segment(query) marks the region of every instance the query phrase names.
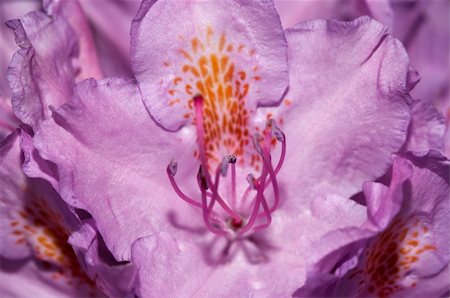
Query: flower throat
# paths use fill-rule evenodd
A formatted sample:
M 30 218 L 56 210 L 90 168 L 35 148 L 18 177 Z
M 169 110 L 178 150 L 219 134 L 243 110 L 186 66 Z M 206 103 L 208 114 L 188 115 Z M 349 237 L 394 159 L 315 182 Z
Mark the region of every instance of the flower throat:
M 286 139 L 284 134 L 273 119 L 269 119 L 261 135 L 256 132 L 253 136 L 253 142 L 255 150 L 262 161 L 262 171 L 257 179 L 253 174 L 249 173 L 246 178 L 248 185 L 238 201 L 237 196 L 237 171 L 236 167 L 237 157 L 232 153 L 223 158 L 211 176 L 205 145 L 205 134 L 203 109 L 204 100 L 202 95 L 195 95 L 193 99 L 195 111 L 195 118 L 200 166 L 197 175 L 197 182 L 201 195 L 201 200 L 196 200 L 188 196 L 180 189 L 175 180 L 177 169 L 177 161 L 172 159 L 167 168 L 167 173 L 173 188 L 180 198 L 195 207 L 201 210 L 204 222 L 208 230 L 214 234 L 235 237 L 240 237 L 269 227 L 272 220 L 272 214 L 279 206 L 280 197 L 277 176 L 283 164 L 286 151 Z M 281 143 L 281 153 L 275 169 L 272 164 L 271 147 L 273 136 Z M 227 201 L 219 192 L 219 184 L 222 180 L 229 180 L 231 190 Z M 265 194 L 267 188 L 272 184 L 273 198 L 270 207 Z

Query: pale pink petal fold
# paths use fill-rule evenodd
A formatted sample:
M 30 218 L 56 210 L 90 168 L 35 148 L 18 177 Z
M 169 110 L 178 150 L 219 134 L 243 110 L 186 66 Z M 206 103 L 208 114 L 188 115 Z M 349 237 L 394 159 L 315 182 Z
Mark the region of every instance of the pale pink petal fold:
M 29 1 L 0 1 L 0 34 L 1 38 L 0 49 L 0 101 L 8 99 L 9 100 L 11 95 L 11 91 L 6 78 L 6 71 L 9 63 L 14 53 L 18 49 L 14 39 L 14 35 L 9 28 L 4 25 L 7 21 L 25 14 L 31 11 L 39 9 L 39 1 L 35 0 L 31 0 Z
M 80 3 L 88 19 L 91 26 L 98 53 L 98 57 L 100 61 L 101 67 L 105 76 L 121 76 L 132 77 L 133 75 L 130 64 L 130 31 L 131 23 L 139 8 L 141 1 L 135 0 L 116 0 L 114 1 L 81 1 Z
M 445 118 L 431 103 L 421 100 L 415 100 L 413 104 L 413 111 L 412 118 L 408 132 L 407 141 L 403 149 L 406 151 L 425 151 L 434 150 L 443 152 L 444 148 L 444 135 L 446 127 Z
M 68 22 L 73 30 L 74 30 L 78 40 L 78 55 L 72 62 L 77 70 L 76 81 L 80 81 L 89 78 L 102 79 L 102 70 L 101 70 L 96 48 L 89 23 L 78 0 L 43 0 L 43 6 L 46 12 L 51 16 L 58 15 L 63 16 Z
M 66 20 L 58 15 L 50 17 L 42 12 L 32 12 L 21 18 L 7 22 L 7 26 L 14 30 L 17 44 L 22 48 L 15 53 L 8 69 L 8 81 L 13 92 L 12 101 L 13 110 L 18 118 L 25 123 L 35 127 L 44 119 L 50 117 L 49 105 L 58 107 L 66 101 L 71 95 L 74 82 L 75 72 L 71 60 L 76 56 L 77 44 L 76 35 Z
M 207 100 L 221 103 L 224 111 L 233 112 L 231 97 L 244 98 L 246 107 L 251 112 L 259 105 L 273 105 L 279 102 L 287 87 L 286 43 L 280 21 L 271 1 L 252 2 L 242 1 L 157 1 L 144 1 L 133 22 L 131 33 L 131 49 L 132 67 L 140 87 L 145 105 L 156 121 L 168 130 L 175 130 L 193 118 L 191 97 L 200 92 Z

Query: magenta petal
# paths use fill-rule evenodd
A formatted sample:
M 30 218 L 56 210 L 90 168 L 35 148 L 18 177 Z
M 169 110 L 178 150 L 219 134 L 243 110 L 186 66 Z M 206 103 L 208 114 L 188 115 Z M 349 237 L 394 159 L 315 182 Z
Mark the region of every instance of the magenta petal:
M 14 30 L 16 38 L 16 42 L 21 48 L 14 56 L 8 68 L 8 81 L 13 92 L 12 103 L 13 109 L 16 115 L 21 121 L 34 127 L 50 115 L 49 105 L 57 107 L 66 101 L 71 94 L 75 75 L 71 60 L 76 55 L 77 43 L 76 35 L 65 19 L 57 15 L 50 17 L 42 12 L 32 12 L 21 18 L 7 22 L 7 26 Z
M 156 121 L 168 130 L 175 130 L 187 122 L 192 109 L 189 102 L 196 93 L 200 93 L 210 101 L 222 102 L 221 109 L 230 113 L 232 109 L 226 105 L 233 98 L 242 98 L 248 109 L 253 110 L 259 105 L 273 105 L 278 103 L 287 87 L 286 42 L 278 16 L 271 2 L 249 2 L 237 1 L 144 1 L 133 23 L 131 33 L 131 47 L 132 67 L 138 82 L 147 108 Z

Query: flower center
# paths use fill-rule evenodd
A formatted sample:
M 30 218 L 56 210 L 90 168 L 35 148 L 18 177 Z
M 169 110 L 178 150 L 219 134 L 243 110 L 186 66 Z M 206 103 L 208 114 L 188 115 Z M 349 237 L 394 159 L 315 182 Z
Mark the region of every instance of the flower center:
M 379 297 L 389 297 L 403 290 L 405 286 L 415 287 L 417 280 L 412 276 L 408 277 L 408 273 L 415 264 L 420 261 L 422 254 L 431 251 L 436 250 L 436 246 L 431 244 L 427 241 L 429 229 L 426 223 L 419 219 L 413 217 L 408 219 L 398 218 L 393 221 L 389 227 L 379 236 L 375 240 L 365 252 L 363 264 L 363 268 L 357 268 L 347 277 L 350 279 L 357 279 L 359 287 L 358 295 L 373 295 L 374 293 Z
M 246 176 L 248 185 L 238 200 L 237 189 L 237 171 L 236 167 L 238 156 L 231 154 L 225 156 L 211 175 L 206 148 L 204 118 L 204 100 L 202 95 L 196 95 L 193 99 L 195 110 L 198 148 L 200 165 L 197 177 L 197 182 L 200 193 L 201 199 L 197 200 L 190 198 L 180 189 L 175 180 L 177 169 L 177 162 L 173 159 L 167 167 L 168 176 L 175 191 L 181 199 L 196 207 L 201 209 L 204 222 L 208 230 L 215 234 L 227 236 L 238 237 L 269 227 L 271 223 L 271 215 L 278 208 L 280 197 L 277 176 L 283 164 L 286 151 L 286 139 L 284 134 L 272 118 L 268 121 L 262 135 L 256 134 L 253 137 L 254 150 L 262 160 L 262 169 L 259 178 L 250 173 Z M 273 167 L 271 153 L 273 136 L 282 144 L 280 157 L 275 168 Z M 228 176 L 229 169 L 231 178 L 227 179 L 230 191 L 227 200 L 219 192 L 219 183 Z M 265 194 L 267 188 L 272 184 L 273 196 L 270 206 Z
M 29 199 L 10 223 L 12 230 L 11 234 L 16 238 L 15 244 L 29 246 L 32 250 L 36 259 L 40 261 L 43 268 L 49 271 L 51 277 L 54 281 L 65 280 L 67 284 L 72 285 L 84 290 L 92 296 L 98 296 L 98 294 L 95 282 L 88 277 L 80 266 L 77 256 L 68 241 L 69 233 L 64 224 L 61 214 L 50 207 L 46 200 L 37 195 L 28 188 L 24 188 L 24 191 L 27 195 Z
M 161 80 L 162 88 L 167 88 L 168 103 L 170 107 L 184 106 L 183 117 L 195 125 L 197 119 L 193 96 L 198 93 L 203 95 L 203 103 L 204 149 L 208 158 L 209 164 L 215 166 L 221 162 L 221 158 L 228 152 L 233 152 L 238 158 L 239 165 L 249 165 L 259 172 L 261 165 L 260 154 L 254 154 L 251 149 L 250 118 L 255 108 L 250 105 L 247 99 L 251 91 L 258 92 L 258 88 L 254 83 L 260 81 L 256 51 L 245 44 L 236 45 L 227 39 L 226 33 L 216 34 L 210 25 L 201 31 L 194 38 L 179 37 L 186 41 L 186 47 L 178 50 L 177 57 L 179 68 L 175 69 L 177 75 L 170 79 L 166 86 Z M 198 159 L 200 154 L 197 149 L 193 154 Z M 165 61 L 165 67 L 170 67 L 171 63 Z

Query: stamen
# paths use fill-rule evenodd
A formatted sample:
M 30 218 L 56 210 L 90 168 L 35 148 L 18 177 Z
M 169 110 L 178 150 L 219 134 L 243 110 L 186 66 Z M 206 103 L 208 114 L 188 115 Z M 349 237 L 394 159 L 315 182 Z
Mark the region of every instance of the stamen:
M 280 201 L 280 195 L 278 183 L 276 177 L 284 162 L 286 151 L 286 139 L 283 132 L 272 119 L 268 120 L 262 136 L 256 132 L 253 136 L 254 147 L 262 159 L 262 171 L 257 179 L 252 173 L 247 175 L 248 186 L 238 202 L 237 196 L 236 167 L 237 157 L 233 154 L 228 155 L 217 165 L 213 178 L 206 153 L 204 120 L 203 115 L 203 98 L 201 94 L 193 97 L 195 107 L 197 138 L 200 164 L 197 176 L 197 183 L 201 193 L 201 202 L 197 202 L 181 191 L 174 178 L 177 172 L 177 162 L 174 158 L 167 167 L 167 174 L 174 190 L 183 200 L 197 207 L 202 209 L 203 220 L 208 230 L 217 235 L 224 235 L 235 234 L 239 237 L 251 231 L 257 231 L 269 227 L 272 221 L 272 213 L 277 209 Z M 245 219 L 237 212 L 231 208 L 218 192 L 221 177 L 227 177 L 229 165 L 231 169 L 231 191 L 228 193 L 232 208 L 237 208 L 243 215 Z M 271 151 L 273 135 L 282 145 L 280 158 L 274 170 L 272 163 Z M 265 190 L 272 183 L 274 197 L 272 206 L 270 208 L 264 194 Z M 221 207 L 226 214 L 224 218 L 223 212 L 215 212 L 217 209 L 216 205 Z M 247 199 L 249 195 L 255 190 L 253 201 Z M 262 217 L 264 222 L 258 223 Z
M 167 172 L 169 179 L 170 182 L 175 191 L 180 198 L 192 205 L 200 208 L 202 207 L 201 203 L 200 203 L 196 201 L 184 194 L 178 186 L 176 182 L 174 177 L 176 173 L 177 169 L 177 164 L 176 160 L 173 159 L 169 164 L 167 168 Z
M 203 189 L 202 192 L 202 211 L 203 217 L 205 224 L 209 231 L 210 231 L 215 234 L 222 235 L 226 235 L 227 233 L 223 230 L 219 230 L 213 227 L 210 222 L 209 220 L 210 218 L 210 212 L 208 207 L 207 206 L 207 198 L 205 189 Z
M 256 220 L 261 202 L 263 200 L 262 193 L 264 189 L 264 186 L 267 175 L 267 172 L 265 168 L 263 168 L 263 172 L 261 176 L 261 185 L 256 186 L 257 192 L 257 193 L 253 208 L 251 215 L 246 225 L 240 230 L 239 230 L 238 234 L 241 235 L 245 233 L 250 230 L 253 226 Z
M 272 128 L 272 132 L 280 143 L 282 144 L 281 152 L 279 161 L 274 171 L 275 175 L 277 175 L 283 165 L 286 153 L 286 140 L 285 136 L 283 132 L 276 124 L 275 120 L 272 119 L 272 123 L 271 124 Z
M 237 159 L 235 155 L 231 154 L 228 157 L 228 161 L 231 165 L 231 198 L 232 206 L 236 206 L 237 202 L 236 201 L 236 161 Z
M 228 162 L 231 164 L 235 164 L 237 160 L 236 156 L 233 154 L 229 154 L 227 158 L 228 158 Z
M 174 159 L 172 159 L 168 166 L 168 172 L 171 176 L 175 176 L 177 171 L 177 161 Z
M 251 173 L 247 175 L 247 181 L 249 185 L 250 188 L 254 190 L 255 188 L 256 190 L 256 180 L 253 174 L 251 174 Z
M 203 172 L 207 185 L 210 185 L 211 190 L 213 194 L 213 198 L 215 198 L 225 211 L 232 217 L 237 220 L 241 220 L 240 216 L 229 207 L 217 193 L 217 189 L 212 183 L 210 175 L 208 171 L 207 160 L 204 146 L 205 142 L 204 136 L 203 117 L 203 96 L 199 94 L 193 97 L 196 114 L 197 137 L 199 148 L 199 152 L 201 163 L 201 167 L 203 168 Z
M 253 136 L 253 143 L 256 151 L 260 154 L 262 154 L 262 149 L 260 144 L 261 136 L 257 133 L 256 132 Z

